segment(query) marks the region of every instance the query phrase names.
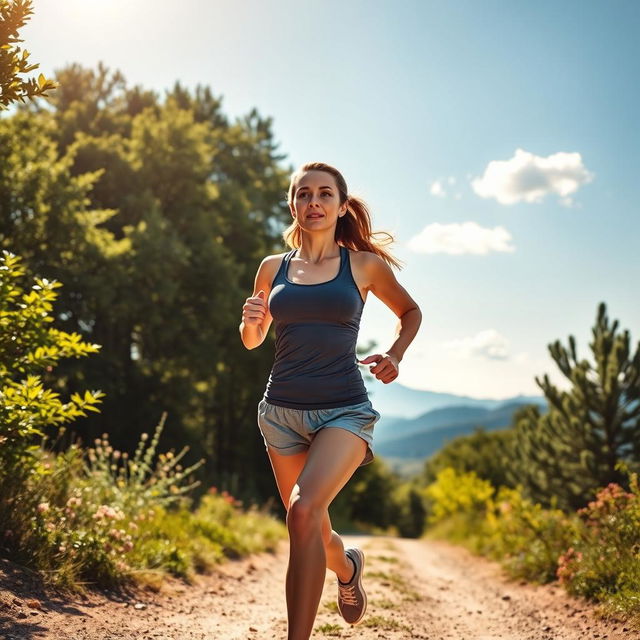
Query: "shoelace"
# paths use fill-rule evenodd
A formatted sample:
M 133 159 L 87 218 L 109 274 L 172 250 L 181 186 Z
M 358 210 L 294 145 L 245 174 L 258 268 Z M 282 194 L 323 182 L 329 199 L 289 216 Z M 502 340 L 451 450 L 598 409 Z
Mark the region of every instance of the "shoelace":
M 341 602 L 344 604 L 352 606 L 358 606 L 358 601 L 355 595 L 355 585 L 344 586 L 339 584 L 339 594 Z

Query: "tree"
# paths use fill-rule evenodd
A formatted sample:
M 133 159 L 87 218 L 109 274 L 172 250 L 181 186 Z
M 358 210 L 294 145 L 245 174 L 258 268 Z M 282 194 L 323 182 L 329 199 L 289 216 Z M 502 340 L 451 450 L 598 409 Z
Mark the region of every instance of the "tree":
M 29 52 L 13 45 L 22 41 L 18 36 L 18 30 L 25 24 L 28 17 L 33 13 L 31 0 L 0 0 L 0 111 L 7 109 L 9 104 L 19 101 L 24 102 L 25 98 L 32 99 L 38 96 L 46 96 L 47 92 L 57 87 L 57 83 L 47 79 L 43 74 L 39 74 L 37 81 L 32 78 L 25 81 L 20 79 L 20 74 L 25 74 L 38 68 L 39 64 L 28 64 Z
M 163 99 L 139 87 L 128 89 L 123 76 L 100 65 L 96 71 L 73 65 L 57 72 L 61 85 L 45 111 L 35 103 L 19 107 L 15 116 L 0 122 L 0 133 L 9 146 L 4 154 L 0 138 L 0 245 L 24 254 L 27 267 L 66 283 L 59 300 L 59 320 L 64 327 L 102 345 L 100 353 L 86 363 L 64 362 L 61 383 L 69 392 L 87 385 L 105 390 L 107 396 L 101 412 L 83 422 L 82 439 L 86 442 L 107 431 L 115 448 L 127 451 L 164 410 L 168 415 L 164 434 L 170 446 L 189 445 L 192 458 L 207 457 L 202 486 L 214 484 L 240 498 L 265 499 L 271 492 L 270 469 L 256 423 L 255 409 L 273 360 L 271 335 L 259 351 L 246 351 L 237 332 L 243 300 L 251 293 L 256 269 L 265 254 L 283 251 L 281 232 L 288 217 L 285 196 L 289 169 L 281 167 L 269 120 L 254 111 L 232 122 L 220 111 L 221 100 L 199 86 L 194 95 L 177 85 Z
M 472 434 L 457 437 L 450 441 L 426 461 L 423 469 L 421 481 L 425 486 L 435 482 L 438 473 L 449 466 L 459 473 L 464 473 L 474 471 L 478 477 L 488 481 L 496 488 L 503 485 L 510 486 L 505 472 L 509 464 L 509 445 L 513 437 L 513 429 L 486 432 L 483 428 L 477 427 Z
M 619 461 L 627 462 L 631 471 L 640 469 L 640 342 L 632 354 L 630 331 L 618 332 L 618 321 L 608 322 L 605 303 L 598 306 L 596 322 L 592 330 L 593 339 L 590 346 L 594 362 L 578 359 L 575 337 L 569 336 L 568 348 L 557 341 L 549 345 L 550 354 L 570 384 L 569 390 L 562 391 L 552 384 L 547 374 L 535 380 L 545 394 L 549 407 L 548 413 L 542 417 L 537 407 L 529 407 L 518 412 L 514 419 L 516 430 L 513 449 L 513 464 L 506 469 L 512 482 L 522 484 L 528 497 L 550 507 L 556 499 L 560 508 L 574 510 L 585 506 L 599 488 L 613 482 L 626 485 L 628 478 L 617 466 Z

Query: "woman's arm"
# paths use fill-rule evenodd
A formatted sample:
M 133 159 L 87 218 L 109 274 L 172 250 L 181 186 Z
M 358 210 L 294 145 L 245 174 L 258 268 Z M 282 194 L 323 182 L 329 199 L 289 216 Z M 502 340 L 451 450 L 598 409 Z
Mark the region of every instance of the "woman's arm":
M 398 376 L 399 364 L 403 357 L 406 350 L 416 336 L 422 320 L 422 314 L 417 304 L 397 280 L 390 266 L 378 255 L 368 252 L 363 264 L 368 284 L 368 289 L 397 315 L 399 319 L 393 344 L 384 354 L 374 354 L 360 361 L 363 364 L 377 363 L 369 371 L 384 383 L 389 383 Z
M 239 328 L 242 342 L 247 349 L 252 349 L 263 343 L 273 319 L 269 311 L 267 302 L 271 289 L 271 285 L 284 254 L 266 257 L 260 264 L 255 277 L 253 295 L 246 300 L 243 306 L 242 319 Z

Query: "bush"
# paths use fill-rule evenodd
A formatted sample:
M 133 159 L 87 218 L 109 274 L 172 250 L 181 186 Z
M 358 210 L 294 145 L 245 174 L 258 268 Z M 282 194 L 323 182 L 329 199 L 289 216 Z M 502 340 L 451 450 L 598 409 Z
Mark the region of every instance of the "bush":
M 101 391 L 85 391 L 83 395 L 75 392 L 67 402 L 61 401 L 58 393 L 45 388 L 37 371 L 51 371 L 60 358 L 86 356 L 99 350 L 100 346 L 83 342 L 79 334 L 65 332 L 51 327 L 53 303 L 57 296 L 55 289 L 63 285 L 55 281 L 37 278 L 28 293 L 19 285 L 25 273 L 19 257 L 3 249 L 0 259 L 0 490 L 4 479 L 13 475 L 15 468 L 31 468 L 35 463 L 32 454 L 38 450 L 33 441 L 34 437 L 43 436 L 43 427 L 58 426 L 86 415 L 86 411 L 98 411 L 96 406 L 104 395 Z
M 499 560 L 512 576 L 544 583 L 554 580 L 558 560 L 562 553 L 579 535 L 579 523 L 575 517 L 568 516 L 560 509 L 545 509 L 539 504 L 534 504 L 522 496 L 520 488 L 516 489 L 500 487 L 496 497 L 487 501 L 486 519 L 482 528 L 482 540 L 479 545 L 479 551 Z
M 626 492 L 619 484 L 611 483 L 598 492 L 596 498 L 577 512 L 584 523 L 579 539 L 574 542 L 558 560 L 557 577 L 570 593 L 600 600 L 610 600 L 612 596 L 625 597 L 630 602 L 635 602 L 635 613 L 640 614 L 640 520 L 640 493 L 637 473 L 632 473 L 630 480 L 631 492 Z

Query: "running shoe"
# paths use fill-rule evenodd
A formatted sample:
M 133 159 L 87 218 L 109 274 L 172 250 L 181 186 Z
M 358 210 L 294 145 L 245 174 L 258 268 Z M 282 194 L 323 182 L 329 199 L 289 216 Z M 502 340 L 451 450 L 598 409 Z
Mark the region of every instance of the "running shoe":
M 344 584 L 338 579 L 338 608 L 342 616 L 347 623 L 354 625 L 358 624 L 364 616 L 367 605 L 367 596 L 363 589 L 361 581 L 365 562 L 364 553 L 358 548 L 354 547 L 345 549 L 345 554 L 352 559 L 355 565 L 355 572 L 350 582 Z

